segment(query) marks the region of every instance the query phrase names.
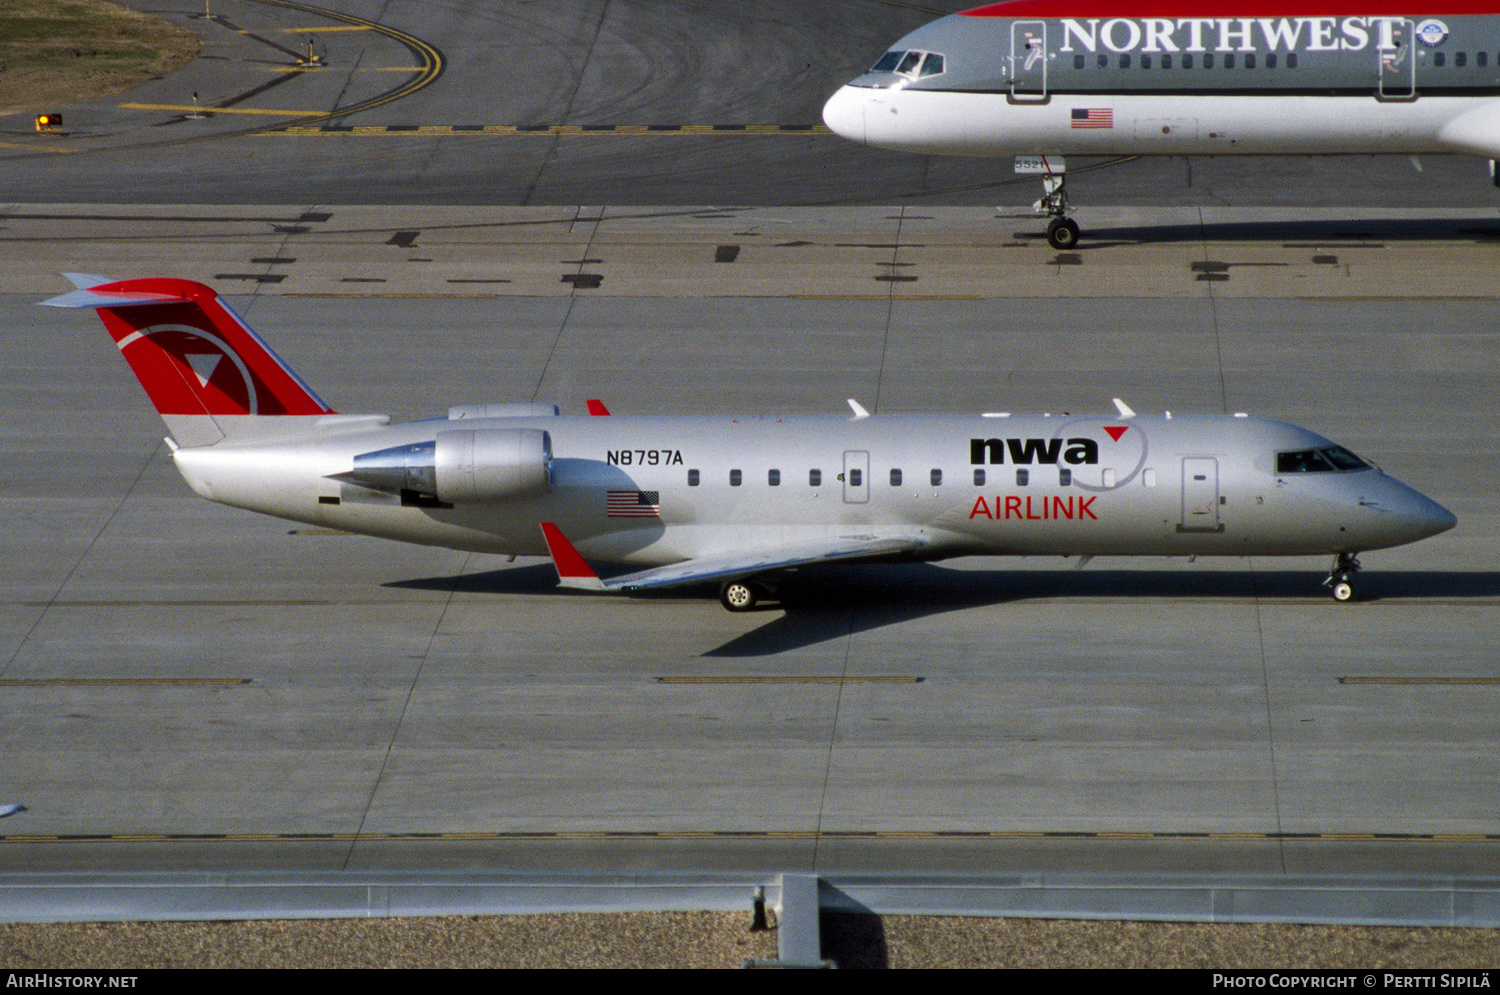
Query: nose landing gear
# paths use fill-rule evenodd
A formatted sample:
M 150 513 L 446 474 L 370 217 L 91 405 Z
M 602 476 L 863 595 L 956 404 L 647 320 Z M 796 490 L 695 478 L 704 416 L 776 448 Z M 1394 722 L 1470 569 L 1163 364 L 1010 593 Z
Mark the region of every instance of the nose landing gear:
M 1329 588 L 1335 601 L 1346 602 L 1353 600 L 1356 592 L 1353 582 L 1354 575 L 1361 569 L 1357 554 L 1345 552 L 1337 554 L 1328 578 L 1324 582 L 1324 586 Z
M 1078 224 L 1067 216 L 1066 161 L 1061 155 L 1026 155 L 1015 157 L 1015 172 L 1019 175 L 1041 175 L 1044 195 L 1032 205 L 1034 210 L 1050 218 L 1046 231 L 1048 243 L 1055 249 L 1064 250 L 1074 247 L 1078 242 L 1080 231 Z

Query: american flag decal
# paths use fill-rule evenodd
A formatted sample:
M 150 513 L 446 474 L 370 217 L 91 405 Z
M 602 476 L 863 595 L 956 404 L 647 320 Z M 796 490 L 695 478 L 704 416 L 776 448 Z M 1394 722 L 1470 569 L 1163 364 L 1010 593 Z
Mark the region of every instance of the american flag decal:
M 1076 129 L 1101 128 L 1110 130 L 1113 126 L 1112 108 L 1076 108 L 1071 110 L 1070 128 Z
M 659 491 L 609 490 L 606 496 L 606 504 L 607 518 L 632 518 L 636 517 L 653 518 L 660 516 Z

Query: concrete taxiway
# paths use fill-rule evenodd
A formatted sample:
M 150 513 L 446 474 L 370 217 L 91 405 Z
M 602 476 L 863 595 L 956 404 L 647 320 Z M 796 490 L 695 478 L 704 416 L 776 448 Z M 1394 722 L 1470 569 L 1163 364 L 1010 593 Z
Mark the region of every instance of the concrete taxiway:
M 365 915 L 415 880 L 430 891 L 537 879 L 729 888 L 804 871 L 857 888 L 989 879 L 991 908 L 1099 913 L 1155 885 L 1155 913 L 1361 909 L 1386 921 L 1490 921 L 1496 826 L 1494 635 L 1499 599 L 1494 436 L 1499 200 L 1477 160 L 1352 158 L 1094 162 L 1070 184 L 1086 236 L 1073 253 L 1051 251 L 1025 207 L 1037 192 L 1002 163 L 900 156 L 844 144 L 816 128 L 822 100 L 932 10 L 885 3 L 682 5 L 341 3 L 338 15 L 272 1 L 153 4 L 204 38 L 205 59 L 132 93 L 68 109 L 69 133 L 37 136 L 22 118 L 0 140 L 0 306 L 10 349 L 0 388 L 0 563 L 9 582 L 0 604 L 0 799 L 27 809 L 0 822 L 0 868 L 97 909 L 101 871 L 149 891 L 165 867 L 207 883 L 327 888 L 364 874 Z M 199 502 L 170 468 L 160 423 L 93 317 L 33 306 L 66 288 L 59 271 L 186 276 L 215 285 L 335 407 L 423 418 L 460 402 L 605 399 L 617 413 L 841 411 L 851 395 L 874 411 L 1101 410 L 1116 396 L 1143 410 L 1244 410 L 1287 418 L 1342 441 L 1457 512 L 1459 527 L 1426 543 L 1366 556 L 1365 601 L 1334 605 L 1315 561 L 980 561 L 842 570 L 812 578 L 796 606 L 733 617 L 706 592 L 626 600 L 558 592 L 550 567 L 324 533 Z M 296 67 L 309 36 L 323 63 Z M 950 911 L 929 895 L 903 908 Z
M 0 856 L 11 869 L 151 868 L 611 873 L 975 873 L 1480 875 L 1494 865 L 1494 630 L 1500 598 L 1493 489 L 1496 317 L 1488 217 L 1456 216 L 1448 241 L 1410 238 L 1407 217 L 1358 213 L 1312 244 L 1258 216 L 1143 219 L 1145 234 L 1071 264 L 988 209 L 909 219 L 902 210 L 389 210 L 315 205 L 237 210 L 9 206 L 0 242 L 9 293 L 0 302 L 13 351 L 3 405 L 5 625 L 3 793 L 28 808 L 5 822 Z M 1089 410 L 1122 396 L 1138 410 L 1249 410 L 1306 424 L 1352 447 L 1458 512 L 1458 529 L 1415 546 L 1367 555 L 1364 602 L 1336 605 L 1320 589 L 1321 561 L 1099 561 L 1079 572 L 1063 562 L 970 560 L 926 566 L 849 568 L 813 577 L 793 607 L 730 616 L 705 591 L 655 598 L 595 597 L 557 591 L 549 564 L 402 546 L 255 517 L 194 499 L 167 460 L 162 426 L 91 315 L 37 308 L 61 259 L 120 277 L 167 271 L 216 283 L 312 385 L 338 408 L 423 417 L 469 401 L 606 399 L 616 413 L 839 411 L 850 395 L 879 410 Z M 1429 257 L 1456 282 L 1435 288 L 1410 261 Z M 977 258 L 964 296 L 947 293 L 962 258 Z M 1151 291 L 1124 295 L 1131 273 L 1152 275 Z

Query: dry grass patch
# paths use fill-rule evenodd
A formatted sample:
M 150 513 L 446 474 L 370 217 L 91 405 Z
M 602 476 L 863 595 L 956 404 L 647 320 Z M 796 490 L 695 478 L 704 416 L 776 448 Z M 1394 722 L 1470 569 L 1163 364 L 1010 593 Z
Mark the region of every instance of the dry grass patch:
M 195 35 L 162 19 L 99 0 L 0 0 L 0 114 L 37 113 L 126 90 L 181 67 L 198 55 L 199 42 Z

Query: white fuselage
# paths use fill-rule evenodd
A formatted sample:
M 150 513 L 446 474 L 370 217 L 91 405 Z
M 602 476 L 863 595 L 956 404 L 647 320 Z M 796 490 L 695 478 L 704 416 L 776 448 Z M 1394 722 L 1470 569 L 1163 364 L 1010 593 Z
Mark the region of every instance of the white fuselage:
M 1488 10 L 1479 0 L 1460 0 L 1427 14 L 1380 1 L 1309 3 L 1305 11 L 1256 0 L 1200 5 L 1182 0 L 1164 17 L 1104 0 L 1015 0 L 941 18 L 896 41 L 874 67 L 832 95 L 823 119 L 835 133 L 872 146 L 919 153 L 988 156 L 1019 154 L 1139 154 L 1146 155 L 1468 153 L 1500 158 L 1500 6 Z
M 866 417 L 553 417 L 506 420 L 426 421 L 340 434 L 178 449 L 177 466 L 196 492 L 215 501 L 315 524 L 407 541 L 489 552 L 542 556 L 546 551 L 537 523 L 555 522 L 587 558 L 653 566 L 755 548 L 852 535 L 898 535 L 919 538 L 923 560 L 973 554 L 1285 555 L 1349 552 L 1406 543 L 1452 526 L 1452 514 L 1374 467 L 1338 472 L 1278 473 L 1277 453 L 1331 446 L 1322 436 L 1282 422 L 1239 416 L 876 416 Z M 499 435 L 518 426 L 545 431 L 550 439 L 549 488 L 539 493 L 463 503 L 369 487 L 349 479 L 361 454 L 423 444 L 461 429 Z

